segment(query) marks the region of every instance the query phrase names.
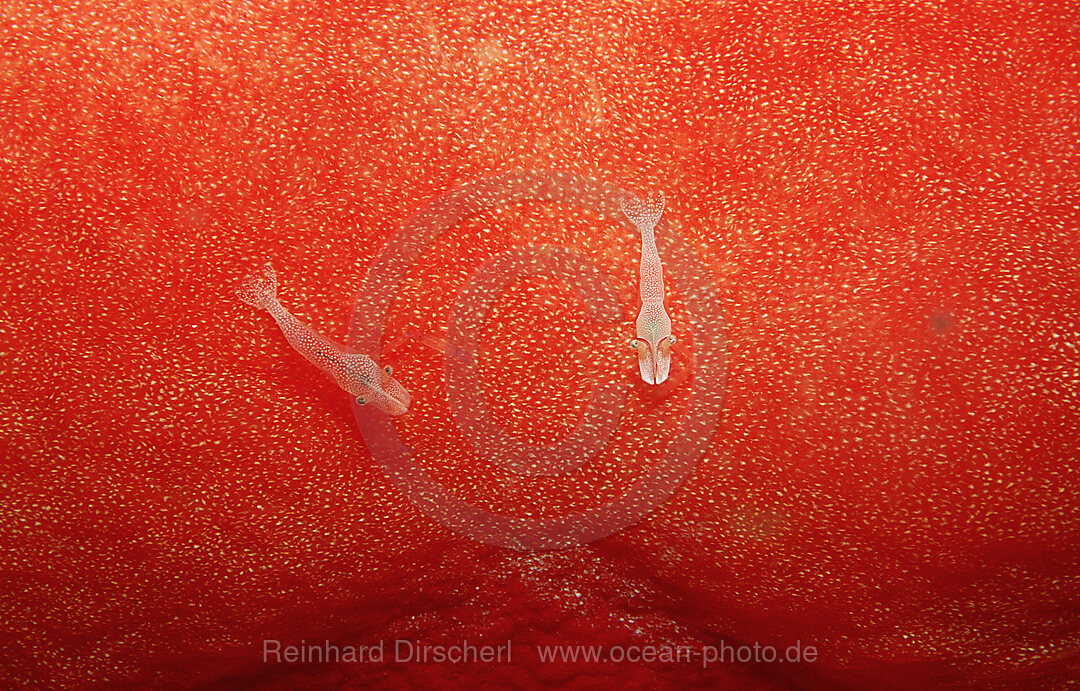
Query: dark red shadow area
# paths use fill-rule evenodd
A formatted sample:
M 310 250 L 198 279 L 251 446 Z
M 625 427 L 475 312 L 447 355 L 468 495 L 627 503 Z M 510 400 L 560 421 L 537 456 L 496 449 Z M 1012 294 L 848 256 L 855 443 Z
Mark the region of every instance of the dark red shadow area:
M 334 3 L 7 3 L 0 13 L 0 214 L 5 266 L 0 273 L 0 574 L 0 681 L 13 688 L 714 688 L 757 689 L 1062 688 L 1080 676 L 1080 384 L 1078 159 L 1080 92 L 1077 7 L 1019 3 L 920 9 L 901 3 L 725 5 L 714 3 L 461 3 L 366 11 Z M 552 552 L 519 552 L 480 544 L 431 520 L 401 494 L 363 444 L 348 397 L 290 349 L 271 320 L 235 299 L 236 282 L 269 259 L 279 272 L 281 302 L 322 333 L 343 342 L 354 299 L 386 241 L 417 209 L 457 185 L 520 168 L 561 170 L 667 198 L 666 223 L 707 264 L 728 326 L 724 413 L 695 474 L 667 501 L 635 526 L 587 546 Z M 465 498 L 499 512 L 552 512 L 601 500 L 649 467 L 699 380 L 690 302 L 671 292 L 677 342 L 670 384 L 628 386 L 625 418 L 581 483 L 521 484 L 477 458 L 448 416 L 438 340 L 456 289 L 493 253 L 535 242 L 575 248 L 615 283 L 625 321 L 600 323 L 580 316 L 573 294 L 555 281 L 520 282 L 496 306 L 477 360 L 493 415 L 510 435 L 539 442 L 569 433 L 596 384 L 631 373 L 639 242 L 629 229 L 576 209 L 537 203 L 465 220 L 416 265 L 390 314 L 383 355 L 417 402 L 394 426 L 431 474 Z M 396 661 L 397 640 L 417 646 L 511 645 L 510 659 L 486 662 Z M 263 658 L 267 644 L 385 647 L 383 660 L 285 662 Z M 703 650 L 814 649 L 813 659 L 705 661 Z M 596 660 L 541 659 L 559 645 Z

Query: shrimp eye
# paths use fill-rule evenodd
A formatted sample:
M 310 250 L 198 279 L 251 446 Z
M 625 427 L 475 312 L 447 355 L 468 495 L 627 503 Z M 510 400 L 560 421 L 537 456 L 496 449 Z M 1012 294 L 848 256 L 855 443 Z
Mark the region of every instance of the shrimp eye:
M 357 396 L 355 400 L 358 405 L 364 405 L 366 404 L 366 400 L 361 396 Z
M 639 343 L 638 339 L 630 339 L 628 342 L 629 347 L 636 349 L 639 347 Z
M 673 344 L 672 345 L 676 343 L 676 339 L 675 335 L 670 335 L 668 338 L 669 344 Z
M 385 372 L 389 375 L 393 375 L 393 367 L 389 365 L 388 365 L 384 367 Z

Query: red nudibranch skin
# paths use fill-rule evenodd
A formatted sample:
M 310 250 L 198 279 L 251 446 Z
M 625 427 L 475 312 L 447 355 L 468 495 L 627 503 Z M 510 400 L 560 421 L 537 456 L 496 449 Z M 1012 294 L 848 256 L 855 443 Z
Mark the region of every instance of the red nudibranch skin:
M 1073 3 L 783 5 L 490 2 L 358 9 L 351 3 L 49 3 L 24 0 L 3 7 L 0 187 L 7 264 L 1 273 L 0 566 L 4 572 L 0 685 L 18 687 L 134 687 L 307 688 L 436 686 L 688 688 L 1060 688 L 1078 676 L 1080 361 L 1077 184 L 1079 8 Z M 266 256 L 289 278 L 282 299 L 341 343 L 356 289 L 387 239 L 412 214 L 453 185 L 516 169 L 568 170 L 629 189 L 665 191 L 665 222 L 711 270 L 728 327 L 728 388 L 720 425 L 692 479 L 636 526 L 584 547 L 547 553 L 509 552 L 453 534 L 403 499 L 360 441 L 349 398 L 267 331 L 265 319 L 235 299 L 231 288 Z M 558 281 L 519 281 L 495 306 L 475 360 L 491 413 L 509 435 L 538 442 L 570 432 L 596 385 L 614 373 L 639 379 L 625 343 L 634 333 L 640 241 L 629 228 L 568 205 L 526 204 L 465 219 L 426 253 L 399 288 L 384 338 L 402 345 L 378 354 L 414 397 L 408 414 L 391 420 L 429 474 L 469 502 L 506 513 L 571 511 L 604 500 L 661 454 L 695 389 L 694 307 L 669 283 L 665 301 L 677 340 L 668 382 L 631 385 L 624 417 L 603 454 L 576 477 L 513 479 L 471 453 L 447 413 L 442 354 L 406 332 L 440 343 L 455 293 L 487 258 L 518 245 L 572 247 L 618 284 L 624 321 L 596 322 Z M 263 639 L 351 644 L 514 642 L 512 663 L 263 663 Z M 815 646 L 816 661 L 792 663 L 540 662 L 536 644 L 721 645 Z

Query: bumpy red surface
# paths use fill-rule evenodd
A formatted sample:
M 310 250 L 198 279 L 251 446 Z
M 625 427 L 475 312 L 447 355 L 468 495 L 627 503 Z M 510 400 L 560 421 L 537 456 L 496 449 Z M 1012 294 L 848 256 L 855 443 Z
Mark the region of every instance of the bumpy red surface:
M 129 685 L 287 688 L 513 686 L 933 688 L 965 683 L 1051 688 L 1079 675 L 1078 477 L 1080 385 L 1077 139 L 1080 132 L 1076 6 L 1035 9 L 1041 3 L 921 9 L 890 3 L 733 6 L 710 3 L 467 3 L 360 10 L 343 3 L 7 3 L 0 12 L 0 167 L 5 263 L 2 286 L 2 675 L 5 685 Z M 360 440 L 347 398 L 290 350 L 268 318 L 238 302 L 231 288 L 267 258 L 277 266 L 283 303 L 330 337 L 344 338 L 351 299 L 382 243 L 411 213 L 453 184 L 516 168 L 558 168 L 668 196 L 667 220 L 706 259 L 720 289 L 730 338 L 728 396 L 721 425 L 697 473 L 673 498 L 637 526 L 587 547 L 545 554 L 509 552 L 456 536 L 420 513 L 389 483 Z M 625 283 L 626 325 L 602 334 L 580 320 L 558 284 L 522 285 L 499 306 L 507 322 L 488 331 L 483 366 L 496 417 L 524 439 L 568 430 L 586 395 L 577 377 L 615 357 L 636 366 L 624 343 L 632 334 L 636 243 L 629 231 L 562 209 L 523 209 L 474 219 L 416 270 L 396 326 L 439 313 L 472 264 L 535 235 L 581 249 Z M 263 664 L 262 639 L 367 645 L 383 640 L 514 642 L 512 664 Z M 813 664 L 541 663 L 535 644 L 718 644 L 815 645 Z M 397 422 L 440 479 L 471 500 L 508 511 L 436 406 L 423 409 L 430 426 Z M 640 463 L 690 375 L 661 398 L 635 388 L 611 460 Z M 402 381 L 430 399 L 440 394 L 437 355 L 405 347 L 396 356 Z M 560 338 L 578 343 L 560 358 Z

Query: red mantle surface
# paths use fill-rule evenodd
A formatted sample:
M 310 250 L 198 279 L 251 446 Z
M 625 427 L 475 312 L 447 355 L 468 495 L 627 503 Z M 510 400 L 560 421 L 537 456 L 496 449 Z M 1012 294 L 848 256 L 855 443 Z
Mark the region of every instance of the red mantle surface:
M 933 9 L 901 3 L 524 3 L 509 1 L 369 9 L 338 2 L 6 2 L 0 10 L 0 215 L 5 253 L 0 279 L 0 546 L 0 679 L 9 687 L 430 688 L 1061 688 L 1080 674 L 1080 565 L 1077 558 L 1080 379 L 1078 171 L 1080 14 L 1073 3 L 946 3 Z M 279 271 L 282 303 L 325 334 L 343 341 L 355 296 L 384 244 L 413 213 L 453 186 L 516 169 L 553 169 L 667 197 L 666 222 L 707 264 L 727 326 L 727 391 L 722 416 L 696 471 L 671 498 L 634 526 L 586 546 L 543 552 L 492 547 L 446 529 L 409 502 L 364 445 L 347 396 L 291 351 L 269 319 L 234 298 L 235 283 L 269 259 Z M 630 229 L 570 205 L 526 204 L 480 214 L 457 225 L 417 263 L 391 309 L 381 357 L 418 399 L 412 412 L 392 423 L 434 478 L 468 502 L 495 512 L 553 515 L 603 501 L 652 463 L 695 385 L 695 344 L 685 316 L 696 307 L 671 293 L 677 357 L 673 384 L 659 391 L 629 383 L 622 423 L 583 476 L 518 481 L 477 457 L 448 415 L 441 354 L 405 331 L 441 337 L 454 293 L 489 256 L 536 242 L 575 249 L 612 277 L 625 319 L 594 324 L 560 281 L 524 279 L 505 293 L 482 332 L 476 384 L 507 435 L 542 443 L 570 433 L 597 383 L 632 375 L 638 241 Z M 266 644 L 386 647 L 383 661 L 265 661 Z M 417 646 L 512 645 L 511 661 L 395 661 L 398 640 Z M 815 659 L 703 663 L 701 650 L 779 651 L 798 645 Z M 597 661 L 541 660 L 542 645 L 596 645 Z M 693 661 L 661 658 L 684 647 L 698 652 Z

